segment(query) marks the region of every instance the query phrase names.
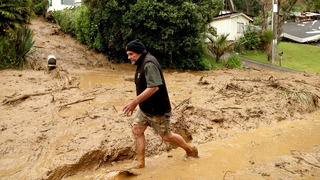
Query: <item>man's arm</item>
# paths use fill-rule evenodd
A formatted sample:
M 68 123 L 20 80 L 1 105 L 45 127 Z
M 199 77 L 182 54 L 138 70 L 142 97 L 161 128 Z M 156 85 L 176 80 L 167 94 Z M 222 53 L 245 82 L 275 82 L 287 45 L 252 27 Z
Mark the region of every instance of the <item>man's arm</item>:
M 139 104 L 147 99 L 151 96 L 157 91 L 158 91 L 159 87 L 157 86 L 154 87 L 146 88 L 143 92 L 130 102 L 125 106 L 124 106 L 123 110 L 126 115 L 132 115 L 134 110 L 138 104 Z

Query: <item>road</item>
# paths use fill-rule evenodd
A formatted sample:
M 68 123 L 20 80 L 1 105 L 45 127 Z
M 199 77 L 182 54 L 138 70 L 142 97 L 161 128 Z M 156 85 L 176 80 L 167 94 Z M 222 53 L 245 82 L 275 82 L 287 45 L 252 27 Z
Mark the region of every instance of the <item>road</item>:
M 243 62 L 244 67 L 247 67 L 252 68 L 250 67 L 257 68 L 264 68 L 276 70 L 280 71 L 289 72 L 302 72 L 297 70 L 287 68 L 274 65 L 270 64 L 257 61 L 241 57 L 238 58 Z

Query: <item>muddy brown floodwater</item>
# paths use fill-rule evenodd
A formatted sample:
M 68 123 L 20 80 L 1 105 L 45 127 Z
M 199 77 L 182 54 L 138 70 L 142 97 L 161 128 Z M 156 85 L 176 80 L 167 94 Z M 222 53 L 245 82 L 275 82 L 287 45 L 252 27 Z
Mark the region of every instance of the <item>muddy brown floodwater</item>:
M 238 136 L 225 140 L 220 140 L 199 145 L 200 159 L 186 159 L 183 155 L 183 150 L 179 149 L 157 156 L 151 157 L 146 160 L 148 166 L 144 169 L 126 169 L 132 165 L 131 161 L 116 162 L 110 166 L 72 176 L 66 179 L 70 180 L 101 179 L 141 179 L 193 179 L 206 180 L 215 179 L 316 179 L 320 177 L 319 164 L 319 154 L 320 148 L 319 144 L 320 134 L 318 133 L 320 129 L 320 114 L 318 111 L 306 120 L 290 122 L 283 122 L 271 127 L 261 127 L 255 130 L 248 132 L 238 132 Z M 231 130 L 226 130 L 226 132 L 235 133 Z
M 130 169 L 136 157 L 135 147 L 131 129 L 131 118 L 124 115 L 121 110 L 124 105 L 136 96 L 133 78 L 135 67 L 129 64 L 111 64 L 104 56 L 81 44 L 62 32 L 58 26 L 36 18 L 29 26 L 34 30 L 37 50 L 28 60 L 31 69 L 22 71 L 12 70 L 0 70 L 0 113 L 0 179 L 126 179 L 130 178 L 135 179 L 320 179 L 320 120 L 319 116 L 320 74 L 298 73 L 285 73 L 261 68 L 203 71 L 199 72 L 187 71 L 163 70 L 173 109 L 171 124 L 172 130 L 180 134 L 189 142 L 199 146 L 200 159 L 185 159 L 183 150 L 163 142 L 151 129 L 147 129 L 146 134 L 147 145 L 146 149 L 147 165 L 144 169 Z M 48 74 L 45 69 L 46 57 L 50 54 L 56 55 L 59 67 Z

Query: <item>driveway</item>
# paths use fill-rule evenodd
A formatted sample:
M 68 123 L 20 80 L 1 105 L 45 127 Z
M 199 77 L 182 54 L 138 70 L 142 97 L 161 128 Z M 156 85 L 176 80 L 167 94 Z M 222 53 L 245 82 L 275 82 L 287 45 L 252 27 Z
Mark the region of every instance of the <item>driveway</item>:
M 267 69 L 280 71 L 289 72 L 303 72 L 301 71 L 296 70 L 283 67 L 278 66 L 271 64 L 265 63 L 258 61 L 256 61 L 254 60 L 241 57 L 238 58 L 243 62 L 243 64 L 244 68 L 249 67 L 249 68 L 262 69 L 260 68 Z

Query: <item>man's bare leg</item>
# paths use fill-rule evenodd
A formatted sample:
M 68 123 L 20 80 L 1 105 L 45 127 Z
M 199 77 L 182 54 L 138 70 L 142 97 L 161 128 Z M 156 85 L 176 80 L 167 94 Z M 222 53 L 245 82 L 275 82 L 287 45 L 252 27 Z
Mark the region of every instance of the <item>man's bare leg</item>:
M 198 151 L 196 147 L 188 145 L 184 139 L 178 134 L 171 132 L 166 135 L 162 136 L 161 136 L 164 141 L 172 143 L 182 148 L 186 151 L 188 157 L 189 156 L 198 157 Z
M 144 168 L 145 166 L 145 149 L 146 145 L 145 141 L 145 137 L 144 133 L 147 127 L 148 126 L 137 125 L 133 125 L 132 131 L 135 138 L 135 140 L 137 151 L 137 161 L 136 168 Z

